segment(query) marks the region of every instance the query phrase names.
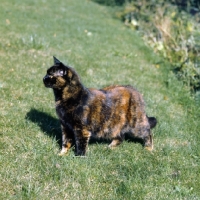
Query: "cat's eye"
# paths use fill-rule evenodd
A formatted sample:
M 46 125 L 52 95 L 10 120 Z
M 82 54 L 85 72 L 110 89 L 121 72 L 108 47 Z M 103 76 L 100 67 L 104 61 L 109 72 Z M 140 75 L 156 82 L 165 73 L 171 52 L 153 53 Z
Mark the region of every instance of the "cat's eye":
M 59 70 L 59 74 L 62 75 L 64 75 L 64 71 L 63 70 Z

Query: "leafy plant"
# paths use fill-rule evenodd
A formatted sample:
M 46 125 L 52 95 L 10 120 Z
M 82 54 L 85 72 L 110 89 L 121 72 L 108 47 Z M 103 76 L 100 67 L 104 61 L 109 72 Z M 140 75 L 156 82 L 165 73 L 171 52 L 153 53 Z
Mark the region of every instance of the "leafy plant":
M 200 41 L 198 40 L 200 27 L 195 18 L 190 15 L 186 12 L 181 11 L 179 7 L 174 5 L 170 4 L 170 1 L 148 1 L 145 0 L 141 1 L 133 1 L 129 4 L 127 4 L 122 15 L 123 19 L 127 25 L 139 31 L 142 35 L 146 42 L 157 52 L 166 58 L 171 64 L 174 71 L 177 75 L 179 79 L 186 83 L 191 89 L 193 91 L 200 89 Z M 177 1 L 175 2 L 171 1 L 171 3 L 175 3 L 184 6 L 188 6 L 183 3 Z M 197 5 L 198 2 L 192 1 L 190 5 Z
M 198 12 L 200 7 L 199 1 L 191 0 L 187 1 L 179 0 L 149 0 L 151 1 L 143 0 L 132 0 L 128 1 L 121 1 L 120 5 L 124 3 L 123 11 L 118 12 L 117 15 L 119 17 L 123 20 L 126 25 L 133 29 L 138 31 L 143 37 L 147 44 L 153 48 L 155 52 L 159 53 L 171 63 L 172 68 L 177 75 L 177 77 L 181 80 L 193 91 L 200 89 L 200 42 L 199 37 L 200 25 L 199 27 L 200 16 Z M 103 1 L 107 5 L 112 5 L 111 1 Z
M 106 5 L 109 6 L 114 6 L 119 5 L 117 6 L 122 5 L 127 1 L 125 0 L 93 0 L 96 2 L 100 4 Z

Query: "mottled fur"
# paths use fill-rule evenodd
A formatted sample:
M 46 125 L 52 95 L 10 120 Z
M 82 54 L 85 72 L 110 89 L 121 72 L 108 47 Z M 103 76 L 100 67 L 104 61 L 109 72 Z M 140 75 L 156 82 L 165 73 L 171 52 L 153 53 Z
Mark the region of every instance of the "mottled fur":
M 62 146 L 61 155 L 65 154 L 74 143 L 75 145 L 75 155 L 85 155 L 88 143 L 90 137 L 105 138 L 112 140 L 110 147 L 114 147 L 120 144 L 123 140 L 126 132 L 128 133 L 136 138 L 140 139 L 144 142 L 144 146 L 149 150 L 153 150 L 153 143 L 151 131 L 150 129 L 154 127 L 158 121 L 153 117 L 147 117 L 144 104 L 143 97 L 137 90 L 130 86 L 119 86 L 121 85 L 110 86 L 99 90 L 86 88 L 81 82 L 78 75 L 73 68 L 64 65 L 64 64 L 54 57 L 54 65 L 47 70 L 47 73 L 43 80 L 46 87 L 52 88 L 54 92 L 56 105 L 56 111 L 61 123 L 62 133 Z

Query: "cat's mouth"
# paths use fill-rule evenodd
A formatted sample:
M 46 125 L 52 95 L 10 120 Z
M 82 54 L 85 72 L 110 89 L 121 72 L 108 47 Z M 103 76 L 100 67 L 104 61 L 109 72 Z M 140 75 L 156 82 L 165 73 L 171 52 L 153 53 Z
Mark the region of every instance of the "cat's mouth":
M 53 87 L 49 84 L 43 84 L 46 86 L 44 87 L 51 88 Z

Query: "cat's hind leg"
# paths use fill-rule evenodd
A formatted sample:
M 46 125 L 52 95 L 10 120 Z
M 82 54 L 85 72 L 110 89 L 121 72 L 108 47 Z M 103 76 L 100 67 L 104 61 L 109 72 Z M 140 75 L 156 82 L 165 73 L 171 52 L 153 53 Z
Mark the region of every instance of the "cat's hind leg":
M 114 148 L 119 145 L 123 142 L 123 138 L 120 136 L 116 136 L 118 137 L 113 138 L 111 143 L 109 144 L 109 148 L 113 149 Z
M 143 139 L 144 143 L 145 150 L 146 148 L 148 151 L 152 151 L 153 149 L 153 137 L 150 130 L 149 132 L 151 133 L 147 134 L 149 135 L 147 136 Z
M 121 134 L 122 126 L 123 125 L 119 125 L 114 128 L 113 129 L 111 132 L 110 138 L 111 136 L 112 141 L 109 145 L 108 147 L 112 149 L 119 145 L 123 142 L 124 138 L 125 137 Z
M 154 150 L 153 149 L 153 138 L 151 132 L 150 127 L 149 125 L 145 126 L 143 125 L 145 124 L 138 124 L 137 127 L 134 128 L 132 132 L 131 130 L 131 134 L 134 135 L 132 136 L 142 141 L 144 148 L 150 151 Z

